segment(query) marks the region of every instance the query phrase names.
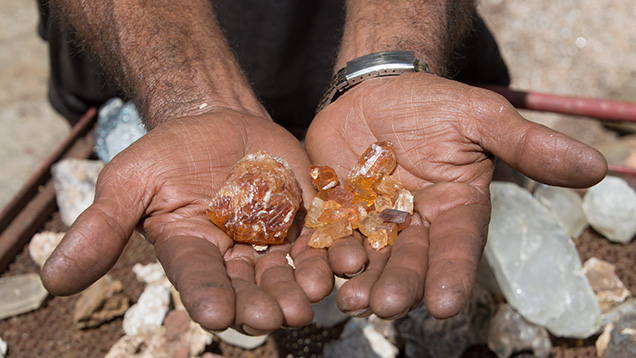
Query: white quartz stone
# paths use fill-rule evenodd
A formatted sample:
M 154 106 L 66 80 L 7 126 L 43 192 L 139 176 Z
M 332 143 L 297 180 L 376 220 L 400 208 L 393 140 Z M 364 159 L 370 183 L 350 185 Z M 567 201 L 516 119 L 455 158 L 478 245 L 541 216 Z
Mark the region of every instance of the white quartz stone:
M 596 332 L 599 326 L 600 309 L 588 280 L 583 273 L 580 258 L 567 230 L 552 214 L 527 191 L 514 184 L 493 182 L 491 186 L 492 208 L 492 215 L 485 253 L 487 260 L 508 303 L 518 311 L 526 320 L 545 327 L 555 335 L 567 337 L 586 337 Z
M 583 208 L 589 224 L 597 231 L 613 242 L 627 243 L 630 242 L 636 233 L 636 193 L 623 179 L 616 177 L 608 176 L 598 184 L 588 190 L 583 199 Z
M 155 283 L 147 286 L 141 294 L 137 303 L 130 307 L 124 316 L 123 327 L 125 334 L 130 335 L 134 335 L 146 332 L 153 332 L 161 326 L 169 308 L 170 300 L 170 286 L 162 283 Z
M 580 236 L 588 224 L 583 210 L 582 199 L 574 190 L 567 188 L 557 187 L 539 184 L 534 192 L 534 196 L 543 204 L 547 206 L 550 210 L 564 225 L 570 234 L 572 238 L 576 239 Z

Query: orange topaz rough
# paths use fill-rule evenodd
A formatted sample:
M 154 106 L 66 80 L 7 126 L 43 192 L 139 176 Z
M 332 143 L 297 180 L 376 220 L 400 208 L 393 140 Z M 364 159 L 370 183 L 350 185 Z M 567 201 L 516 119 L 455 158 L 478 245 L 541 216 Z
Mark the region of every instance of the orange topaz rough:
M 293 172 L 287 163 L 281 158 L 270 155 L 262 150 L 247 155 L 237 162 L 231 171 L 225 183 L 212 199 L 206 213 L 209 219 L 224 231 L 236 242 L 260 245 L 279 244 L 283 242 L 291 225 L 302 200 L 300 187 Z
M 365 236 L 373 248 L 377 250 L 393 244 L 399 232 L 410 224 L 410 217 L 413 213 L 413 197 L 404 184 L 395 177 L 390 175 L 397 165 L 396 155 L 390 140 L 372 144 L 364 153 L 349 174 L 345 182 L 340 183 L 334 170 L 327 166 L 314 165 L 310 169 L 310 175 L 318 192 L 305 218 L 305 225 L 315 230 L 308 244 L 313 248 L 323 248 L 331 246 L 335 240 L 352 234 L 355 229 Z

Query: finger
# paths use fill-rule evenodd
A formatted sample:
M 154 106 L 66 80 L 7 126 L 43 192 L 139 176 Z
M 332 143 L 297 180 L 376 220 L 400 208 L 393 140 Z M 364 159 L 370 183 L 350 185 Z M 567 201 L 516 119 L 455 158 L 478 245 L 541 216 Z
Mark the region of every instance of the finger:
M 267 253 L 257 260 L 255 272 L 257 284 L 268 294 L 276 300 L 283 313 L 283 325 L 290 327 L 301 327 L 310 323 L 313 317 L 313 312 L 310 301 L 305 294 L 303 290 L 295 281 L 293 269 L 289 264 L 286 258 L 287 251 L 283 250 L 277 250 L 273 246 Z
M 49 292 L 56 295 L 69 295 L 74 294 L 86 288 L 109 271 L 116 262 L 145 210 L 146 205 L 143 196 L 144 189 L 140 181 L 136 180 L 136 175 L 130 175 L 125 177 L 115 172 L 118 168 L 114 162 L 102 169 L 96 189 L 96 198 L 93 204 L 83 212 L 71 226 L 63 239 L 44 265 L 41 272 L 42 281 Z
M 295 268 L 294 275 L 296 281 L 306 294 L 311 303 L 318 303 L 332 291 L 334 283 L 334 275 L 329 263 L 326 250 L 320 249 L 315 249 L 309 246 L 308 242 L 311 237 L 311 230 L 305 230 L 295 242 L 291 254 Z
M 376 250 L 371 247 L 368 241 L 364 240 L 369 262 L 368 267 L 360 274 L 350 279 L 342 285 L 337 294 L 337 303 L 340 310 L 352 316 L 364 316 L 371 313 L 370 299 L 373 288 L 382 273 L 388 258 L 393 249 L 386 247 L 380 250 Z
M 426 308 L 434 316 L 441 319 L 454 316 L 464 308 L 470 297 L 476 274 L 477 266 L 481 257 L 486 241 L 490 211 L 490 205 L 482 203 L 475 202 L 471 204 L 457 206 L 439 214 L 431 223 L 429 234 L 428 271 L 426 272 L 425 291 Z
M 479 125 L 466 126 L 472 132 L 471 136 L 486 149 L 498 157 L 511 167 L 527 175 L 533 179 L 547 184 L 554 185 L 576 187 L 588 187 L 600 181 L 605 175 L 607 171 L 607 164 L 602 154 L 595 149 L 565 135 L 544 126 L 525 120 L 503 97 L 486 90 L 473 88 L 474 98 L 479 98 L 472 103 L 472 115 L 478 119 Z
M 402 231 L 391 249 L 391 255 L 371 293 L 370 304 L 373 312 L 381 318 L 394 319 L 401 317 L 419 304 L 424 296 L 424 283 L 427 272 L 427 266 L 428 242 L 426 228 L 421 225 L 407 227 Z
M 208 330 L 222 330 L 228 328 L 234 320 L 235 316 L 236 299 L 231 281 L 227 274 L 223 258 L 217 247 L 209 241 L 200 238 L 189 236 L 176 236 L 163 240 L 158 240 L 155 245 L 156 254 L 170 280 L 179 292 L 184 305 L 192 319 Z
M 328 249 L 328 255 L 330 266 L 335 274 L 342 277 L 353 277 L 361 273 L 365 270 L 368 261 L 368 257 L 361 238 L 358 234 L 358 236 L 351 236 L 337 239 Z
M 255 281 L 254 262 L 246 258 L 227 261 L 226 264 L 227 272 L 232 281 L 232 285 L 236 295 L 236 315 L 234 323 L 237 329 L 250 335 L 263 335 L 281 327 L 283 323 L 283 315 L 277 301 L 271 296 L 265 293 L 261 288 L 256 285 Z

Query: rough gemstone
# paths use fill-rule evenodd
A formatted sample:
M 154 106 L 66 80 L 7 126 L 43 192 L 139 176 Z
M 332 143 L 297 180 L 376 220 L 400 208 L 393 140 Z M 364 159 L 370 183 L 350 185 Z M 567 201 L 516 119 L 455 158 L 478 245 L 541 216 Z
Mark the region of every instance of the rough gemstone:
M 386 222 L 391 222 L 396 224 L 398 228 L 398 232 L 409 226 L 411 222 L 411 215 L 408 213 L 403 211 L 392 209 L 384 209 L 380 214 L 380 218 Z
M 379 194 L 384 195 L 392 196 L 400 189 L 406 189 L 406 186 L 399 180 L 395 176 L 387 175 L 382 177 L 382 178 L 379 182 L 375 187 L 376 190 Z
M 586 217 L 590 225 L 597 231 L 611 241 L 625 244 L 631 241 L 636 233 L 636 193 L 623 178 L 608 176 L 598 184 L 588 190 L 583 199 L 583 209 Z
M 364 153 L 359 160 L 357 164 L 350 172 L 346 180 L 355 186 L 368 188 L 380 180 L 382 176 L 390 174 L 397 165 L 396 155 L 390 140 L 377 143 L 373 143 Z
M 388 209 L 392 209 L 393 207 L 393 202 L 392 198 L 386 195 L 379 195 L 379 196 L 375 198 L 374 205 L 375 211 L 379 212 L 380 213 L 385 210 Z
M 237 242 L 255 244 L 279 244 L 283 242 L 288 230 L 292 224 L 294 216 L 301 202 L 301 189 L 289 165 L 281 158 L 270 155 L 263 151 L 259 151 L 247 155 L 236 163 L 229 175 L 226 182 L 212 199 L 207 211 L 208 218 L 222 229 Z
M 372 144 L 362 156 L 345 181 L 341 185 L 332 167 L 315 165 L 310 168 L 310 174 L 315 187 L 319 190 L 318 195 L 314 198 L 305 218 L 305 226 L 317 229 L 310 239 L 309 246 L 316 248 L 328 247 L 338 238 L 352 234 L 353 230 L 357 229 L 365 236 L 372 247 L 377 250 L 394 243 L 400 230 L 408 227 L 413 210 L 413 195 L 407 190 L 405 185 L 395 177 L 390 175 L 396 166 L 396 156 L 391 143 L 387 141 Z M 379 213 L 386 211 L 383 217 Z
M 338 177 L 333 168 L 327 166 L 313 165 L 310 168 L 310 175 L 312 179 L 312 183 L 318 191 L 326 191 L 330 189 L 335 188 L 338 184 Z
M 595 333 L 599 327 L 600 310 L 593 291 L 588 280 L 583 272 L 579 254 L 563 224 L 552 215 L 548 209 L 537 200 L 526 190 L 514 184 L 495 182 L 491 184 L 492 213 L 487 242 L 484 252 L 485 256 L 508 303 L 518 311 L 526 320 L 545 327 L 556 336 L 583 338 Z
M 414 210 L 413 195 L 411 192 L 406 189 L 399 189 L 395 194 L 393 209 L 410 213 L 408 214 L 413 214 Z
M 318 197 L 314 197 L 311 204 L 306 216 L 305 217 L 305 226 L 312 228 L 320 227 L 323 223 L 318 219 L 322 216 L 324 209 L 323 209 L 325 201 Z

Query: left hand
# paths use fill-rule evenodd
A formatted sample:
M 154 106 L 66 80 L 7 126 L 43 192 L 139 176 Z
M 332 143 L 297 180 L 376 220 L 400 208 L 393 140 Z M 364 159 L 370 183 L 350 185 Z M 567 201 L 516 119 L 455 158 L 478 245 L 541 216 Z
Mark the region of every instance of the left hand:
M 328 250 L 330 264 L 337 275 L 350 276 L 365 271 L 349 280 L 341 289 L 338 296 L 338 305 L 344 311 L 354 315 L 374 313 L 383 318 L 397 318 L 414 308 L 425 298 L 427 309 L 437 318 L 452 317 L 467 304 L 475 280 L 476 270 L 486 241 L 491 208 L 489 190 L 496 156 L 513 168 L 545 184 L 574 187 L 590 186 L 601 180 L 606 172 L 606 162 L 598 151 L 546 127 L 527 121 L 503 98 L 495 93 L 423 73 L 415 73 L 369 80 L 357 85 L 325 108 L 317 115 L 307 133 L 306 148 L 314 163 L 333 167 L 341 178 L 346 177 L 347 172 L 372 142 L 391 140 L 396 150 L 398 166 L 394 172 L 414 194 L 415 210 L 413 225 L 401 232 L 393 246 L 377 252 L 355 237 L 339 239 Z

